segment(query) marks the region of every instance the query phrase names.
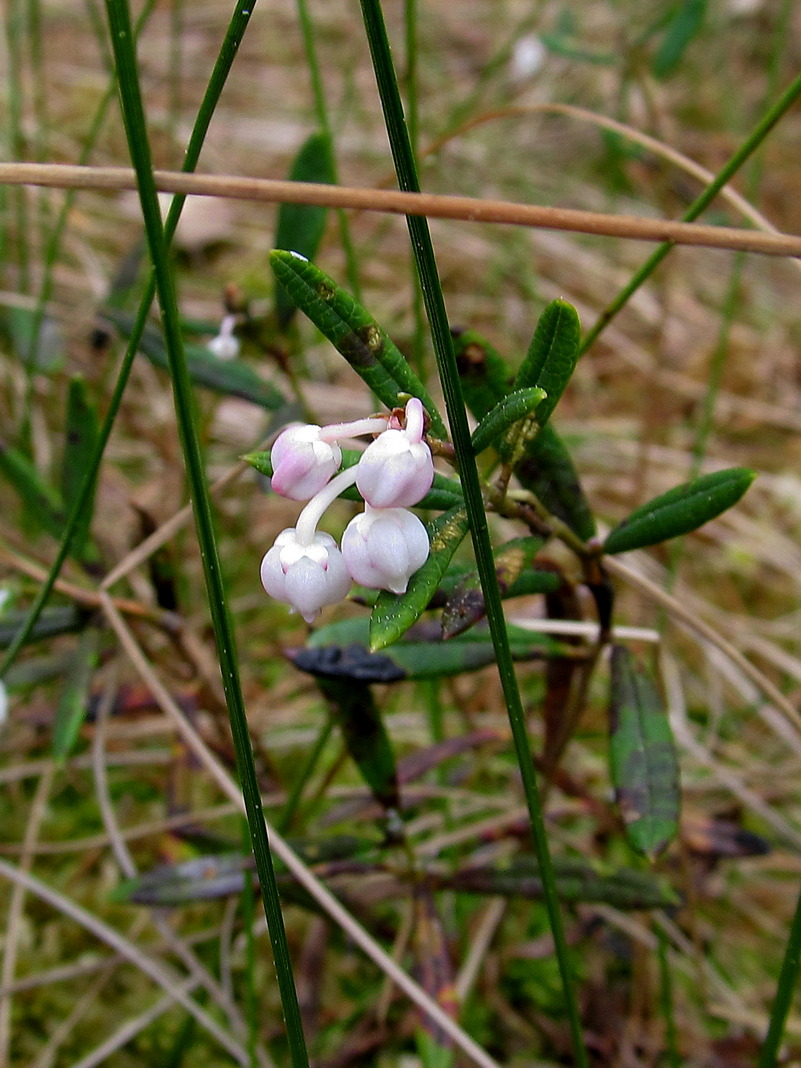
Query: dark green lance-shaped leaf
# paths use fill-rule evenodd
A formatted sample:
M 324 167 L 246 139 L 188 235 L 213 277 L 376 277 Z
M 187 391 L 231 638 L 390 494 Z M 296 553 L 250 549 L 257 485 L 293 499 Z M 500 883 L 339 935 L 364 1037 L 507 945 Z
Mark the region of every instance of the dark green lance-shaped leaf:
M 511 391 L 514 374 L 502 356 L 492 347 L 488 341 L 474 330 L 453 331 L 453 346 L 465 404 L 475 418 L 481 422 Z
M 582 489 L 570 455 L 557 433 L 549 424 L 542 427 L 537 436 L 526 443 L 522 457 L 514 468 L 522 486 L 532 491 L 549 510 L 564 521 L 584 541 L 595 535 L 595 523 Z M 465 402 L 473 415 L 482 421 L 512 389 L 513 375 L 507 363 L 487 341 L 474 331 L 465 331 L 454 335 L 454 345 Z
M 53 606 L 45 609 L 41 614 L 28 640 L 29 643 L 46 639 L 62 634 L 82 630 L 90 617 L 88 613 L 74 606 Z M 0 648 L 7 648 L 13 641 L 20 627 L 24 625 L 29 612 L 20 610 L 4 613 L 0 619 Z
M 677 834 L 680 803 L 678 762 L 669 722 L 663 702 L 653 680 L 634 660 L 629 650 L 622 646 L 614 646 L 611 659 L 610 733 L 610 758 L 611 774 L 629 843 L 637 851 L 652 858 L 664 850 Z
M 445 510 L 461 503 L 463 499 L 460 483 L 456 480 L 435 472 L 432 488 L 416 506 L 424 509 Z M 261 474 L 268 478 L 272 478 L 273 470 L 269 451 L 258 451 L 242 457 Z M 362 453 L 357 450 L 348 450 L 342 449 L 342 469 L 349 468 L 357 463 Z M 363 498 L 354 485 L 344 490 L 341 495 L 343 499 L 361 502 Z
M 86 471 L 90 468 L 99 437 L 99 425 L 96 407 L 90 403 L 83 378 L 77 376 L 70 380 L 67 405 L 65 442 L 62 460 L 61 490 L 66 510 L 71 511 L 80 493 Z M 83 555 L 87 545 L 94 504 L 94 493 L 92 493 L 75 528 L 72 544 L 74 554 L 79 557 Z
M 63 502 L 59 494 L 44 480 L 30 460 L 21 452 L 0 441 L 0 471 L 10 483 L 22 501 L 26 513 L 35 526 L 57 539 L 61 538 L 66 520 L 66 514 Z
M 523 456 L 515 467 L 515 472 L 522 486 L 530 490 L 551 513 L 564 521 L 582 540 L 587 541 L 595 535 L 596 530 L 595 521 L 585 496 L 569 451 L 550 423 L 543 427 L 535 439 L 527 443 Z
M 549 592 L 559 587 L 561 580 L 556 571 L 538 571 L 533 568 L 533 561 L 543 544 L 543 539 L 534 537 L 524 537 L 508 542 L 499 549 L 495 556 L 496 571 L 499 587 L 503 598 L 535 593 Z M 486 608 L 477 571 L 470 569 L 458 582 L 450 593 L 442 614 L 442 639 L 449 639 L 464 632 L 485 616 Z
M 604 543 L 604 551 L 612 555 L 653 545 L 695 530 L 738 502 L 757 475 L 748 468 L 732 468 L 699 477 L 688 483 L 683 484 L 653 499 L 633 512 L 609 534 Z
M 678 67 L 687 48 L 701 30 L 707 6 L 707 0 L 685 0 L 677 6 L 673 16 L 669 22 L 661 44 L 652 62 L 652 72 L 658 78 L 666 78 Z
M 195 384 L 217 393 L 241 398 L 268 410 L 278 410 L 288 402 L 272 384 L 265 381 L 247 364 L 239 360 L 222 361 L 213 356 L 205 346 L 186 344 L 185 349 L 189 376 Z M 166 350 L 162 336 L 155 329 L 147 327 L 140 343 L 140 350 L 157 368 L 168 369 Z M 129 337 L 135 319 L 128 313 L 106 308 L 103 317 L 113 323 L 125 338 Z
M 667 882 L 651 873 L 625 869 L 613 871 L 571 858 L 553 858 L 554 872 L 560 900 L 566 903 L 602 903 L 623 909 L 667 908 L 679 904 L 679 898 Z M 469 868 L 438 880 L 440 886 L 463 892 L 493 896 L 518 897 L 538 900 L 542 898 L 542 884 L 536 859 L 531 856 L 517 856 L 504 865 Z
M 579 317 L 574 307 L 564 300 L 554 300 L 544 310 L 539 319 L 528 351 L 515 380 L 515 390 L 533 386 L 538 386 L 545 390 L 546 398 L 539 406 L 536 413 L 537 422 L 542 426 L 546 424 L 563 393 L 574 371 L 579 353 L 581 337 Z
M 486 630 L 474 630 L 467 636 L 460 636 L 446 642 L 442 642 L 437 622 L 426 628 L 423 634 L 418 626 L 384 652 L 371 652 L 369 648 L 369 620 L 362 618 L 332 624 L 312 633 L 305 647 L 288 651 L 287 655 L 298 669 L 321 678 L 353 679 L 358 682 L 389 683 L 406 679 L 425 679 L 451 676 L 477 670 L 495 662 L 495 655 L 491 637 Z M 513 657 L 519 661 L 540 660 L 564 654 L 566 647 L 549 636 L 509 625 L 509 636 Z
M 467 514 L 464 505 L 460 504 L 450 509 L 427 525 L 430 544 L 430 554 L 425 563 L 410 579 L 405 593 L 399 594 L 382 591 L 372 612 L 370 623 L 370 646 L 373 651 L 381 650 L 395 642 L 414 624 L 429 604 L 452 557 L 468 530 Z
M 376 800 L 386 809 L 397 809 L 399 805 L 398 781 L 394 752 L 381 715 L 368 683 L 356 680 L 318 676 L 318 684 L 329 703 L 342 734 L 348 752 Z
M 88 711 L 90 691 L 93 677 L 98 661 L 98 631 L 90 627 L 82 635 L 73 659 L 68 677 L 57 708 L 53 729 L 52 752 L 54 759 L 62 764 L 71 754 Z
M 278 281 L 286 290 L 291 299 L 345 358 L 380 400 L 391 409 L 400 403 L 399 394 L 409 394 L 419 398 L 428 412 L 433 432 L 438 438 L 447 438 L 446 428 L 429 393 L 390 338 L 367 312 L 326 274 L 301 256 L 284 250 L 276 249 L 270 255 L 270 263 Z
M 241 893 L 246 879 L 254 873 L 255 865 L 253 856 L 232 852 L 210 853 L 174 864 L 163 864 L 117 886 L 110 896 L 112 901 L 153 906 L 178 906 L 201 900 L 214 899 Z M 290 845 L 306 863 L 316 865 L 364 856 L 375 849 L 377 842 L 372 838 L 341 835 L 333 835 L 324 837 L 291 839 Z M 280 861 L 276 858 L 276 869 L 279 874 L 285 874 Z
M 164 907 L 176 906 L 201 900 L 213 899 L 241 892 L 246 875 L 253 870 L 252 857 L 232 854 L 202 856 L 176 864 L 161 865 L 137 877 L 123 882 L 113 891 L 112 901 Z
M 545 399 L 545 391 L 537 386 L 513 391 L 497 404 L 481 421 L 473 433 L 471 438 L 474 451 L 478 454 L 491 445 L 498 443 L 514 424 L 532 413 Z
M 309 260 L 314 260 L 323 236 L 327 217 L 327 210 L 324 206 L 282 203 L 279 207 L 274 245 L 279 249 L 296 251 Z M 328 137 L 321 131 L 310 136 L 301 147 L 293 163 L 289 177 L 293 181 L 333 184 L 335 180 L 332 156 Z M 277 319 L 282 329 L 286 328 L 297 309 L 284 287 L 277 281 L 275 295 Z

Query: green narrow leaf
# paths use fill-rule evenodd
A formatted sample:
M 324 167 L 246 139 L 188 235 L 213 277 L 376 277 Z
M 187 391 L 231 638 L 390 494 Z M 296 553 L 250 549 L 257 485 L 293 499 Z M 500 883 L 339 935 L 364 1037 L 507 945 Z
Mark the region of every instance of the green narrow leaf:
M 80 496 L 86 471 L 90 469 L 99 439 L 99 424 L 96 407 L 89 402 L 83 378 L 77 376 L 70 380 L 67 405 L 65 442 L 62 460 L 61 490 L 66 510 L 70 513 Z M 84 505 L 73 536 L 73 550 L 76 556 L 83 556 L 87 545 L 94 507 L 94 487 Z
M 680 804 L 679 768 L 670 725 L 660 694 L 650 676 L 636 664 L 629 650 L 622 646 L 613 646 L 611 661 L 610 722 L 610 758 L 611 774 L 629 843 L 637 851 L 652 859 L 662 852 L 677 834 Z
M 648 872 L 625 869 L 613 871 L 572 858 L 554 858 L 553 865 L 560 901 L 575 903 L 602 903 L 623 909 L 667 908 L 679 904 L 679 897 L 666 881 Z M 519 897 L 538 900 L 542 898 L 542 883 L 536 858 L 526 855 L 514 857 L 504 866 L 480 866 L 467 868 L 441 880 L 439 885 L 462 892 L 509 897 Z
M 52 755 L 57 762 L 63 764 L 72 752 L 79 733 L 87 715 L 92 678 L 98 663 L 98 631 L 89 627 L 81 636 L 61 698 L 57 707 L 53 730 Z
M 453 347 L 465 404 L 476 419 L 482 422 L 510 391 L 514 377 L 512 370 L 500 354 L 475 330 L 453 332 Z
M 746 468 L 732 468 L 700 477 L 688 483 L 683 484 L 653 499 L 633 512 L 609 533 L 604 543 L 604 552 L 615 554 L 653 545 L 693 531 L 734 505 L 743 495 L 756 477 L 756 472 Z
M 554 300 L 544 310 L 539 319 L 528 351 L 515 380 L 515 390 L 538 385 L 546 392 L 546 398 L 539 406 L 536 413 L 537 422 L 542 426 L 546 424 L 562 395 L 575 369 L 581 341 L 581 331 L 579 317 L 574 307 L 564 300 Z
M 490 634 L 485 630 L 474 630 L 468 635 L 442 642 L 437 627 L 426 638 L 405 636 L 385 652 L 371 652 L 368 647 L 369 635 L 369 620 L 362 617 L 328 625 L 312 633 L 305 647 L 289 651 L 286 655 L 298 669 L 318 677 L 373 683 L 389 683 L 411 679 L 415 680 L 447 677 L 481 669 L 496 661 Z M 514 659 L 520 661 L 540 660 L 564 654 L 566 646 L 549 636 L 521 628 L 509 626 L 510 645 Z
M 674 72 L 679 65 L 686 49 L 701 30 L 707 6 L 706 0 L 685 0 L 678 7 L 668 24 L 663 40 L 652 62 L 652 72 L 657 78 L 664 79 Z
M 66 520 L 66 515 L 63 503 L 58 493 L 44 480 L 31 462 L 24 454 L 0 441 L 0 471 L 8 480 L 20 498 L 29 517 L 35 526 L 59 540 Z
M 345 742 L 346 748 L 376 800 L 386 809 L 398 809 L 400 801 L 394 752 L 381 715 L 368 682 L 329 677 L 318 677 L 317 683 L 330 705 Z
M 275 239 L 275 248 L 294 251 L 313 261 L 325 231 L 328 209 L 321 206 L 283 203 L 279 206 Z M 289 177 L 293 181 L 335 184 L 334 167 L 329 138 L 324 132 L 318 132 L 311 135 L 301 147 L 293 163 Z M 298 308 L 281 284 L 276 282 L 275 296 L 277 317 L 281 328 L 285 330 Z
M 554 571 L 538 571 L 533 568 L 534 558 L 543 546 L 543 539 L 535 537 L 523 537 L 509 542 L 502 546 L 495 555 L 496 571 L 502 599 L 532 593 L 550 592 L 560 585 L 560 576 Z M 470 568 L 456 584 L 450 593 L 442 614 L 442 637 L 446 640 L 464 632 L 485 616 L 486 607 L 477 572 Z
M 381 592 L 372 613 L 370 623 L 370 646 L 373 651 L 384 649 L 400 638 L 416 621 L 429 604 L 452 557 L 468 530 L 468 522 L 465 506 L 461 504 L 450 509 L 427 525 L 430 542 L 430 557 L 411 578 L 405 593 L 398 595 L 385 591 Z
M 505 433 L 519 421 L 532 413 L 544 400 L 546 395 L 543 389 L 535 386 L 514 391 L 497 404 L 481 421 L 473 433 L 471 439 L 476 455 L 500 440 Z
M 271 411 L 281 409 L 287 402 L 285 397 L 270 383 L 261 378 L 246 362 L 237 359 L 222 361 L 214 357 L 204 346 L 184 344 L 188 374 L 193 383 L 217 393 L 238 397 Z M 146 327 L 140 340 L 139 349 L 156 367 L 167 370 L 169 366 L 165 343 L 160 333 L 151 327 Z M 128 313 L 106 308 L 103 313 L 105 318 L 116 326 L 124 338 L 129 338 L 134 326 L 134 317 Z
M 82 630 L 86 625 L 88 613 L 74 606 L 56 606 L 44 609 L 27 639 L 25 644 L 49 638 L 58 635 Z M 20 610 L 4 613 L 0 622 L 0 648 L 8 648 L 15 639 L 19 630 L 27 620 L 28 612 Z
M 552 425 L 548 423 L 541 429 L 536 438 L 527 443 L 523 456 L 514 469 L 521 484 L 532 492 L 549 511 L 561 519 L 585 542 L 595 536 L 596 530 L 595 521 L 585 496 L 569 451 Z
M 432 488 L 416 506 L 423 509 L 446 510 L 463 502 L 460 482 L 435 472 Z M 258 451 L 242 457 L 261 474 L 268 478 L 272 478 L 273 470 L 269 451 Z M 342 449 L 342 470 L 354 466 L 362 455 L 361 451 Z M 344 490 L 340 496 L 346 500 L 362 502 L 363 498 L 354 485 Z
M 297 254 L 277 249 L 270 254 L 270 262 L 277 279 L 284 287 L 292 300 L 345 358 L 380 400 L 389 408 L 399 405 L 399 394 L 405 393 L 419 397 L 428 413 L 434 435 L 447 439 L 447 430 L 430 395 L 399 350 L 372 317 L 344 290 L 339 287 L 329 276 Z
M 549 424 L 542 427 L 536 437 L 527 442 L 523 456 L 514 470 L 522 485 L 533 492 L 548 510 L 563 520 L 585 541 L 595 535 L 595 521 L 585 497 L 570 455 L 555 430 Z M 513 376 L 507 363 L 483 337 L 474 331 L 465 331 L 455 335 L 454 344 L 462 389 L 468 408 L 477 419 L 482 420 L 510 393 Z

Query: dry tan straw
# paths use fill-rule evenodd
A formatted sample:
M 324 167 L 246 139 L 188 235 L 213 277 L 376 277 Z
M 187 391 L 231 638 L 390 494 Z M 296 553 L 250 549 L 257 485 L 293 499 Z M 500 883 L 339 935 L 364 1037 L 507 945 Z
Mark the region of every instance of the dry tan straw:
M 744 251 L 776 256 L 801 257 L 801 236 L 647 218 L 622 214 L 618 215 L 458 196 L 451 196 L 228 176 L 212 176 L 155 170 L 154 177 L 158 189 L 163 192 L 277 203 L 296 203 L 395 214 L 512 225 L 649 241 Z M 69 189 L 104 190 L 133 190 L 137 188 L 133 170 L 125 168 L 98 168 L 56 164 L 0 163 L 0 184 L 31 185 Z

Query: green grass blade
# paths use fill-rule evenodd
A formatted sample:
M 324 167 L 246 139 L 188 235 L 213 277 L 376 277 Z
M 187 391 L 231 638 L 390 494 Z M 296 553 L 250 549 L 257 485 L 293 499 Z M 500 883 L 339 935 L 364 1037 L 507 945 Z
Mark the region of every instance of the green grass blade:
M 64 763 L 71 753 L 87 714 L 92 679 L 99 660 L 97 630 L 89 627 L 82 635 L 75 653 L 66 683 L 57 707 L 53 728 L 52 747 L 53 758 L 60 764 Z
M 331 165 L 332 184 L 339 184 L 335 146 L 320 68 L 316 50 L 314 29 L 307 0 L 296 0 L 309 73 L 311 78 L 317 121 L 327 140 Z M 361 289 L 358 266 L 358 261 L 353 245 L 347 213 L 341 208 L 337 212 L 339 222 L 341 239 L 346 262 L 346 275 L 350 289 L 358 301 L 361 296 Z
M 801 95 L 801 74 L 799 74 L 772 107 L 767 110 L 752 132 L 727 162 L 714 179 L 689 207 L 682 217 L 682 221 L 691 222 L 698 218 L 712 202 L 720 191 L 759 147 L 773 128 Z M 609 306 L 605 310 L 591 329 L 584 337 L 579 355 L 584 354 L 637 290 L 650 276 L 675 245 L 671 241 L 660 244 Z
M 90 403 L 83 379 L 77 376 L 70 381 L 68 393 L 65 440 L 62 462 L 61 491 L 65 506 L 71 513 L 81 499 L 81 494 L 85 473 L 90 467 L 98 446 L 99 436 L 99 423 L 96 407 Z M 94 486 L 81 510 L 73 537 L 73 550 L 78 557 L 83 556 L 87 546 L 94 505 Z
M 72 541 L 84 510 L 94 490 L 100 465 L 115 422 L 156 291 L 155 280 L 153 275 L 142 297 L 135 322 L 101 429 L 96 452 L 86 473 L 80 494 L 64 525 L 57 554 L 46 578 L 29 610 L 26 620 L 9 646 L 0 666 L 0 678 L 4 677 L 36 625 L 39 616 L 47 602 L 63 565 L 71 550 Z M 190 172 L 196 167 L 208 128 L 257 0 L 238 0 L 199 110 L 185 154 L 183 169 Z M 165 241 L 169 243 L 177 227 L 185 197 L 174 196 L 164 227 Z M 137 25 L 141 25 L 151 7 L 147 3 Z
M 532 762 L 524 712 L 516 678 L 504 619 L 480 485 L 442 291 L 427 220 L 421 217 L 406 217 L 421 284 L 465 498 L 476 560 L 487 606 L 488 619 L 529 812 L 535 848 L 542 870 L 545 900 L 558 960 L 577 1067 L 586 1068 L 588 1063 L 554 878 L 535 770 Z M 420 189 L 415 161 L 406 126 L 380 0 L 361 0 L 362 13 L 399 185 L 403 191 L 416 192 Z
M 0 442 L 0 473 L 9 481 L 23 504 L 27 516 L 39 529 L 58 539 L 64 526 L 66 512 L 61 497 L 42 477 L 34 465 L 22 452 Z
M 778 1065 L 786 1023 L 797 987 L 801 968 L 801 896 L 799 896 L 786 946 L 778 982 L 777 991 L 772 1008 L 768 1032 L 760 1052 L 758 1068 L 774 1068 Z
M 308 1068 L 308 1059 L 275 875 L 265 824 L 240 682 L 234 635 L 227 607 L 226 593 L 218 552 L 204 467 L 194 420 L 191 384 L 184 357 L 179 314 L 154 179 L 127 0 L 107 0 L 106 6 L 121 98 L 124 126 L 135 173 L 165 333 L 179 433 L 191 493 L 209 603 L 240 778 L 266 918 L 271 939 L 292 1064 L 297 1068 Z

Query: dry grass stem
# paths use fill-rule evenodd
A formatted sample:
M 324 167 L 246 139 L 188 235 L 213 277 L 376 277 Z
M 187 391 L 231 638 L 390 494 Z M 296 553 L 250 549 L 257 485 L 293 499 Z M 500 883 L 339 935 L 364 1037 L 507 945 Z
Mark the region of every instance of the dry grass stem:
M 407 996 L 432 1019 L 479 1068 L 499 1068 L 498 1064 L 416 983 L 405 973 L 314 875 L 277 831 L 268 824 L 270 843 L 275 855 L 284 863 L 301 886 L 312 895 L 320 907 Z M 188 746 L 210 773 L 227 797 L 244 811 L 244 803 L 237 784 L 208 748 L 201 737 L 188 721 L 152 668 L 108 594 L 101 593 L 104 612 L 128 657 Z
M 801 257 L 801 237 L 791 234 L 765 233 L 699 224 L 508 202 L 490 199 L 404 192 L 230 176 L 208 176 L 156 170 L 153 177 L 160 192 L 272 203 L 294 203 L 399 215 L 407 215 L 583 233 L 590 235 L 748 252 L 780 257 Z M 37 186 L 63 189 L 136 190 L 136 181 L 132 171 L 122 168 L 81 167 L 63 164 L 0 163 L 0 184 Z

